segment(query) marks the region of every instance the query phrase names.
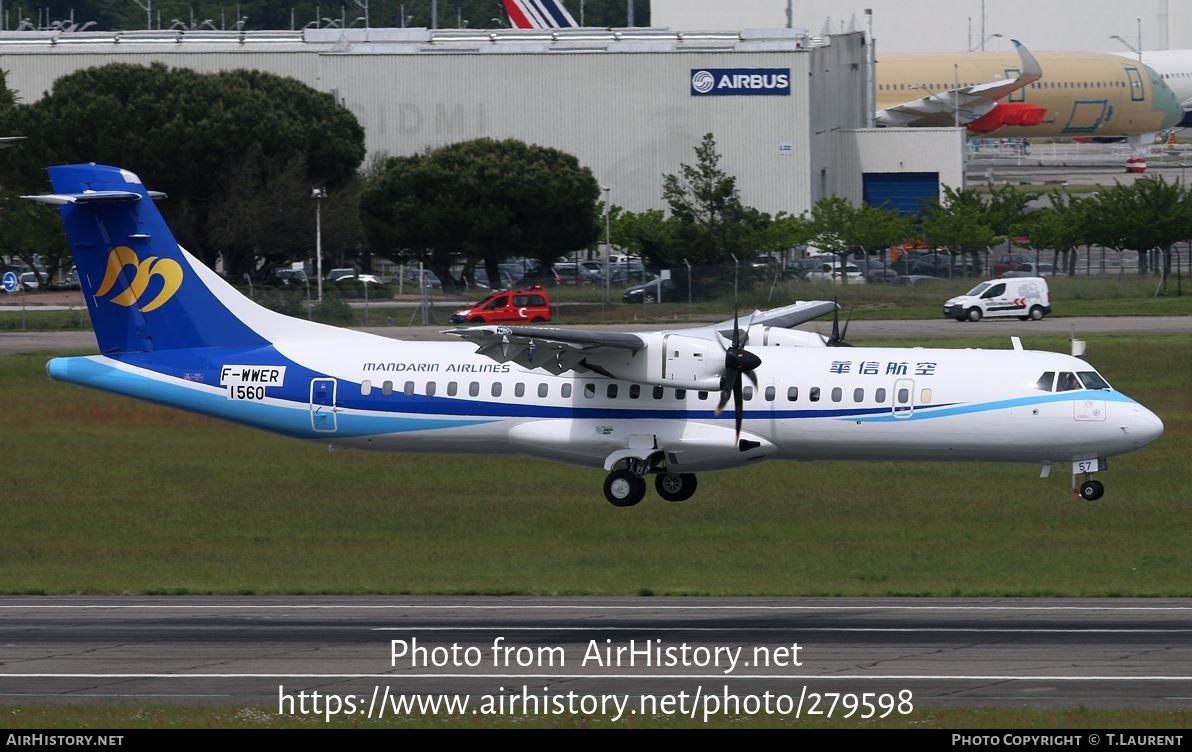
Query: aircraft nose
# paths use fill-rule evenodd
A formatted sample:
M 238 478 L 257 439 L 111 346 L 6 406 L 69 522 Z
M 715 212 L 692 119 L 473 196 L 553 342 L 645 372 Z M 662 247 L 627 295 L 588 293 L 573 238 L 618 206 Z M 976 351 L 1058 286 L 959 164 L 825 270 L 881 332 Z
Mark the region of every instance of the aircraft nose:
M 1130 440 L 1134 446 L 1140 447 L 1150 443 L 1162 435 L 1164 428 L 1162 420 L 1154 413 L 1141 405 L 1136 404 L 1129 406 L 1125 420 L 1120 425 L 1122 431 Z

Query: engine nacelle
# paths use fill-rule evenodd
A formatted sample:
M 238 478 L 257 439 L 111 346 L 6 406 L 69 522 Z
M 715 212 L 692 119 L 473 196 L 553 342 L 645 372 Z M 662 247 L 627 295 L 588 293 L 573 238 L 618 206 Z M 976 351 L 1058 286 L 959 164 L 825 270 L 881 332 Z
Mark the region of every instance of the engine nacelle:
M 755 325 L 748 328 L 747 349 L 758 347 L 778 346 L 791 347 L 826 347 L 825 339 L 820 335 L 812 332 L 786 328 Z
M 618 361 L 606 357 L 601 360 L 603 367 L 615 377 L 640 383 L 656 384 L 668 387 L 707 391 L 720 390 L 725 361 L 724 348 L 713 339 L 674 333 L 657 332 L 641 334 L 647 346 L 636 353 L 626 353 L 624 360 Z

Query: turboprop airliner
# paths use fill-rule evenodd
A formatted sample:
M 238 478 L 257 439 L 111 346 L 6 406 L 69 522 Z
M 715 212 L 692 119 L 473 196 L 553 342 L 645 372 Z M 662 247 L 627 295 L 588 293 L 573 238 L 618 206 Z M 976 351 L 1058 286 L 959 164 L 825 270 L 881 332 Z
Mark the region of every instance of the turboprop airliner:
M 651 475 L 658 495 L 671 502 L 691 498 L 698 474 L 782 459 L 923 460 L 1001 461 L 1071 466 L 1073 492 L 1095 501 L 1105 489 L 1092 475 L 1106 468 L 1106 458 L 1140 448 L 1161 435 L 1163 424 L 1152 412 L 1109 385 L 1093 366 L 1070 355 L 1014 349 L 1001 350 L 847 347 L 831 301 L 801 302 L 708 326 L 644 332 L 603 332 L 532 326 L 472 326 L 450 330 L 460 341 L 413 343 L 291 318 L 256 305 L 178 245 L 139 178 L 128 170 L 91 164 L 50 167 L 52 193 L 28 198 L 59 206 L 96 336 L 99 355 L 51 359 L 47 369 L 53 378 L 241 423 L 301 439 L 343 447 L 431 453 L 517 453 L 606 470 L 603 492 L 613 505 L 632 506 L 643 499 Z M 834 318 L 831 337 L 790 328 L 830 312 Z

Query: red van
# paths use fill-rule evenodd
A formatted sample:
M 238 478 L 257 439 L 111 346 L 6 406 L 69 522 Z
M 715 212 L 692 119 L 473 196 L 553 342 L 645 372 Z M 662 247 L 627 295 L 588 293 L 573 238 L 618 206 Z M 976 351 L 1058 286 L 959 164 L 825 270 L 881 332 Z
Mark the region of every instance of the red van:
M 481 324 L 504 323 L 524 324 L 551 321 L 550 301 L 547 293 L 541 289 L 528 289 L 496 292 L 470 307 L 453 312 L 449 320 L 454 323 L 472 323 Z

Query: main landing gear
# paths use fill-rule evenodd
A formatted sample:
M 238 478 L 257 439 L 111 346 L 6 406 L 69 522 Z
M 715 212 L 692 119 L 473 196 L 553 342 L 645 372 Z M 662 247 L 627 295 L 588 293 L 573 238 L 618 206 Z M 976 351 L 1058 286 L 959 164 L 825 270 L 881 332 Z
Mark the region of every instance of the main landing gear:
M 660 497 L 669 502 L 680 502 L 689 499 L 694 493 L 697 487 L 697 477 L 690 473 L 672 473 L 645 460 L 631 458 L 607 475 L 603 488 L 606 499 L 615 506 L 626 507 L 637 505 L 644 497 L 648 487 L 644 475 L 655 474 L 655 489 Z

